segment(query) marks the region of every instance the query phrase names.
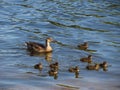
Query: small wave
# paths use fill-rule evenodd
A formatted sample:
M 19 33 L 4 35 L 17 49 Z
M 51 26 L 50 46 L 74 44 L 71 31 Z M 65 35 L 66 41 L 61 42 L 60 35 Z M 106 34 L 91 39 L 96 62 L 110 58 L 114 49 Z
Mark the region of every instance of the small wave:
M 94 29 L 87 27 L 82 27 L 78 25 L 67 25 L 56 22 L 52 21 L 49 20 L 48 22 L 56 26 L 63 27 L 76 28 L 85 30 L 92 31 L 105 32 L 110 32 L 107 30 L 103 30 L 101 29 L 97 30 L 99 29 Z

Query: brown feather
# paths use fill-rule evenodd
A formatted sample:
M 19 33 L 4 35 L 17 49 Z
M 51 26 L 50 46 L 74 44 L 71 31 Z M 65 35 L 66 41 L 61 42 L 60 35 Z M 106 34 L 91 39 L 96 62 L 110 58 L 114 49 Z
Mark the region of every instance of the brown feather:
M 34 42 L 26 42 L 28 50 L 40 50 L 41 49 L 46 47 L 42 44 Z

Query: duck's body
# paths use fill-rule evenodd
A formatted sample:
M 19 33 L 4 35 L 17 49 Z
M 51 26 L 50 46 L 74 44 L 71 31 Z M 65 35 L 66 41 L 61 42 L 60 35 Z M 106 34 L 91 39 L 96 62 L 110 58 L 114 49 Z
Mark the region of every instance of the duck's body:
M 42 67 L 42 63 L 41 63 L 34 65 L 34 68 L 37 69 L 42 70 L 43 66 Z
M 87 56 L 89 57 L 84 57 L 80 59 L 80 61 L 85 62 L 91 63 L 92 61 L 92 55 Z
M 53 40 L 52 38 L 47 38 L 45 44 L 45 45 L 39 43 L 33 42 L 26 42 L 27 48 L 30 52 L 38 52 L 40 53 L 45 52 L 43 53 L 48 52 L 52 52 L 52 47 L 50 46 L 50 42 L 54 41 Z
M 79 67 L 77 66 L 75 67 L 71 67 L 67 70 L 70 72 L 77 72 L 78 74 L 79 70 Z
M 48 72 L 50 76 L 53 76 L 58 74 L 58 71 L 56 70 L 51 70 Z
M 86 69 L 91 70 L 99 70 L 99 64 L 94 64 L 96 65 L 90 65 L 86 66 Z
M 89 43 L 85 42 L 82 44 L 78 45 L 78 48 L 85 50 L 88 48 L 88 44 Z

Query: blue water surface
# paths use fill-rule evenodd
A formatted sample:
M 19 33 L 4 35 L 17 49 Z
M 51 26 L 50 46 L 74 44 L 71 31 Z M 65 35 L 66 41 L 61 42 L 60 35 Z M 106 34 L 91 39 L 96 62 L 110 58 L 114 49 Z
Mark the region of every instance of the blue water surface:
M 49 90 L 108 90 L 120 90 L 120 58 L 119 60 L 120 52 L 120 0 L 0 0 L 0 90 L 44 90 L 42 89 Z M 46 54 L 31 55 L 27 52 L 25 44 L 26 41 L 34 41 L 38 42 L 43 43 L 47 37 L 51 37 L 57 41 L 56 43 L 50 43 L 53 48 L 53 52 Z M 85 69 L 87 63 L 81 63 L 79 59 L 86 56 L 90 54 L 93 56 L 93 63 L 100 63 L 107 60 L 109 66 L 108 71 L 104 71 L 101 69 L 98 71 L 90 71 Z M 59 62 L 59 71 L 57 79 L 48 75 L 49 68 L 49 64 L 57 61 Z M 72 66 L 79 66 L 80 70 L 78 78 L 75 77 L 74 73 L 68 72 L 68 68 Z M 81 50 L 76 46 L 85 42 L 88 42 L 89 46 L 87 50 Z M 34 69 L 34 65 L 40 62 L 43 64 L 43 70 L 41 71 Z

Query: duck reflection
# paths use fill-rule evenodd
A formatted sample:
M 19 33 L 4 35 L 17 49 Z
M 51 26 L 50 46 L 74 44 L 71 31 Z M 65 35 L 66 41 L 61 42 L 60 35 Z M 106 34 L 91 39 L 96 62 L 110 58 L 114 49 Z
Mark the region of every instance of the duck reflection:
M 27 53 L 31 56 L 35 56 L 44 57 L 46 61 L 50 63 L 52 60 L 52 52 L 46 53 L 41 53 L 33 52 L 29 52 Z
M 75 78 L 79 78 L 79 72 L 75 72 Z
M 50 53 L 46 53 L 45 56 L 45 60 L 48 62 L 52 62 L 52 52 L 48 52 Z
M 105 72 L 108 71 L 108 68 L 103 68 L 103 72 L 104 70 Z

